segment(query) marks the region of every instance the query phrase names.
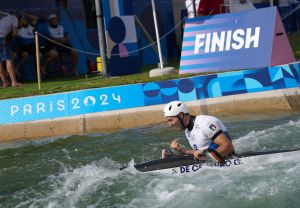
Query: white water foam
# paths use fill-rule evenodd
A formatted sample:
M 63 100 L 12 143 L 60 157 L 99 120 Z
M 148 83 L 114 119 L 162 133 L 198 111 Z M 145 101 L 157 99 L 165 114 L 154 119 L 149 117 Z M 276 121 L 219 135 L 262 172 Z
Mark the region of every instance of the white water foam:
M 50 208 L 55 207 L 117 207 L 121 208 L 146 207 L 207 207 L 222 206 L 223 208 L 236 207 L 236 202 L 243 207 L 251 207 L 251 202 L 263 200 L 266 198 L 276 199 L 278 195 L 290 191 L 299 192 L 300 183 L 298 179 L 300 168 L 300 152 L 291 152 L 272 155 L 267 155 L 254 157 L 244 166 L 237 166 L 233 168 L 223 169 L 208 169 L 204 170 L 198 174 L 173 176 L 157 173 L 143 173 L 135 170 L 133 159 L 129 164 L 128 168 L 121 171 L 118 170 L 119 164 L 107 158 L 101 160 L 72 170 L 68 169 L 56 176 L 51 176 L 43 183 L 50 184 L 51 190 L 39 193 L 32 191 L 25 192 L 20 195 L 34 195 L 35 197 L 24 202 L 19 203 L 18 207 L 46 207 Z M 88 201 L 89 198 L 97 198 L 93 200 Z M 112 192 L 111 187 L 117 188 Z
M 77 203 L 84 197 L 89 195 L 96 191 L 101 184 L 110 183 L 110 179 L 116 178 L 120 173 L 119 169 L 115 169 L 120 165 L 106 158 L 98 162 L 94 162 L 88 165 L 72 170 L 68 170 L 62 173 L 57 176 L 49 176 L 46 182 L 43 183 L 50 183 L 51 190 L 43 196 L 40 194 L 34 199 L 29 200 L 18 205 L 20 207 L 24 206 L 33 208 L 36 207 L 46 207 L 50 208 L 55 207 L 77 207 Z M 20 193 L 23 195 L 25 193 Z
M 298 121 L 290 121 L 284 124 L 278 125 L 273 127 L 258 131 L 253 130 L 244 136 L 242 136 L 235 140 L 233 142 L 236 148 L 237 153 L 242 152 L 248 151 L 269 150 L 271 144 L 274 147 L 278 146 L 281 147 L 284 145 L 289 143 L 290 137 L 294 136 L 298 131 L 300 134 L 300 120 L 296 120 Z M 297 139 L 298 147 L 300 146 L 300 139 L 299 137 L 295 139 Z M 285 142 L 282 142 L 284 138 Z
M 116 208 L 133 207 L 178 207 L 182 208 L 195 207 L 205 208 L 210 207 L 234 208 L 241 207 L 275 207 L 300 207 L 300 203 L 297 197 L 300 192 L 300 182 L 299 178 L 300 168 L 300 154 L 296 152 L 255 157 L 244 166 L 238 166 L 226 169 L 208 169 L 190 176 L 171 176 L 163 174 L 146 173 L 136 172 L 133 159 L 129 164 L 129 168 L 119 171 L 120 164 L 106 158 L 77 168 L 72 168 L 58 161 L 61 166 L 60 173 L 49 177 L 34 187 L 28 187 L 15 195 L 12 200 L 18 201 L 18 205 L 10 207 L 90 207 L 112 207 Z M 234 141 L 238 150 L 248 151 L 252 150 L 261 150 L 268 147 L 266 143 L 270 143 L 277 148 L 276 137 L 279 137 L 281 147 L 286 143 L 281 140 L 287 135 L 296 134 L 300 131 L 300 119 L 259 131 L 253 131 Z M 68 157 L 69 149 L 61 149 Z M 287 206 L 287 201 L 293 204 Z M 295 140 L 294 144 L 300 143 Z M 150 145 L 151 149 L 155 147 Z
M 247 207 L 251 207 L 251 201 L 260 200 L 265 200 L 265 198 L 273 198 L 289 190 L 299 190 L 300 181 L 297 179 L 300 168 L 300 152 L 292 152 L 290 153 L 284 153 L 254 157 L 249 160 L 245 166 L 237 166 L 233 168 L 223 169 L 208 169 L 193 175 L 167 176 L 159 173 L 155 175 L 155 178 L 148 182 L 144 188 L 143 192 L 137 194 L 135 198 L 131 200 L 128 204 L 116 207 L 196 207 L 212 207 L 216 206 L 229 207 L 233 206 L 229 203 L 225 203 L 226 200 L 231 200 L 237 204 L 240 200 L 245 200 L 245 204 L 243 201 L 239 202 Z M 143 173 L 151 178 L 152 173 Z M 243 207 L 236 204 L 234 207 Z M 209 200 L 210 205 L 206 204 Z

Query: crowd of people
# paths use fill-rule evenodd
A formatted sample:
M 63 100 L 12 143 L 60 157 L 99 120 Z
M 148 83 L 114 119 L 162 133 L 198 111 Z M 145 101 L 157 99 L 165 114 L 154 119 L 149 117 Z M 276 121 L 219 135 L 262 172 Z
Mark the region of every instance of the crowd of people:
M 14 87 L 22 86 L 23 84 L 18 81 L 18 77 L 22 77 L 22 68 L 25 62 L 28 60 L 29 56 L 36 56 L 35 31 L 37 31 L 38 17 L 30 14 L 13 12 L 11 14 L 0 10 L 0 62 L 1 60 L 0 69 L 0 76 L 2 81 L 3 87 L 13 86 Z M 78 55 L 76 51 L 71 49 L 72 47 L 68 34 L 64 32 L 64 27 L 58 23 L 58 18 L 56 14 L 53 13 L 48 16 L 48 25 L 45 34 L 44 34 L 47 39 L 40 42 L 40 52 L 39 56 L 42 61 L 41 71 L 45 78 L 47 74 L 48 63 L 52 61 L 56 63 L 64 75 L 77 75 L 76 68 L 78 59 Z M 70 71 L 63 64 L 60 57 L 62 53 L 70 55 L 72 59 L 71 63 L 72 65 Z

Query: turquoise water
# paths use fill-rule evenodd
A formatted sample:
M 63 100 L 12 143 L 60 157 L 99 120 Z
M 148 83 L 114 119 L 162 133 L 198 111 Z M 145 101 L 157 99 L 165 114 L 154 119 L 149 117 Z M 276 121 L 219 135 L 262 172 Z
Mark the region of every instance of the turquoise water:
M 134 170 L 133 164 L 144 161 L 159 158 L 161 154 L 161 146 L 177 136 L 188 147 L 183 134 L 179 134 L 173 129 L 169 128 L 164 124 L 141 128 L 125 130 L 109 134 L 100 134 L 47 139 L 37 141 L 0 144 L 0 207 L 117 207 L 199 207 L 203 208 L 212 207 L 232 208 L 249 207 L 291 207 L 300 208 L 300 152 L 258 157 L 246 166 L 231 169 L 207 170 L 194 175 L 182 176 L 171 176 L 159 173 L 142 173 Z M 234 121 L 225 119 L 226 125 L 231 133 L 237 152 L 284 149 L 300 147 L 300 113 L 262 117 L 249 117 L 243 120 Z M 118 168 L 129 165 L 127 169 L 120 171 Z

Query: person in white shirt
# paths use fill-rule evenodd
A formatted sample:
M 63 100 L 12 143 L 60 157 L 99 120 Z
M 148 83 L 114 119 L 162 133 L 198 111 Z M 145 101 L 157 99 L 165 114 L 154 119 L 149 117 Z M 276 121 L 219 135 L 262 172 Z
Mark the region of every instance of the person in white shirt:
M 231 141 L 231 139 L 224 124 L 217 118 L 212 116 L 206 115 L 202 115 L 194 116 L 189 114 L 188 109 L 184 103 L 180 101 L 173 101 L 164 106 L 164 115 L 169 126 L 177 128 L 179 132 L 185 131 L 185 134 L 192 149 L 188 149 L 181 145 L 178 139 L 174 139 L 171 144 L 171 148 L 172 148 L 178 151 L 182 154 L 189 155 L 193 155 L 195 159 L 202 159 L 204 156 L 204 152 L 210 149 L 217 151 L 222 157 L 227 157 L 234 153 L 234 147 Z
M 185 3 L 187 11 L 188 17 L 189 18 L 193 18 L 196 16 L 193 14 L 197 14 L 197 9 L 200 2 L 200 0 L 186 0 Z M 194 13 L 194 8 L 193 1 L 195 1 L 195 11 Z
M 56 14 L 50 14 L 48 18 L 48 35 L 55 43 L 51 42 L 49 42 L 51 48 L 56 51 L 57 55 L 61 52 L 69 53 L 72 57 L 72 73 L 76 75 L 77 75 L 76 67 L 77 65 L 78 59 L 78 55 L 76 51 L 69 48 L 73 48 L 72 47 L 69 37 L 65 32 L 63 26 L 58 24 L 58 19 Z M 57 57 L 56 61 L 60 66 L 65 75 L 66 74 L 68 73 L 66 68 L 62 65 L 61 61 Z M 67 46 L 68 48 L 64 47 L 62 46 Z
M 0 75 L 3 85 L 3 87 L 9 87 L 10 83 L 7 78 L 3 67 L 3 63 L 6 62 L 6 69 L 8 73 L 11 80 L 11 84 L 14 87 L 22 86 L 22 84 L 17 81 L 15 73 L 14 68 L 12 57 L 12 52 L 11 43 L 10 39 L 15 37 L 17 33 L 18 21 L 17 17 L 8 13 L 1 11 L 0 12 Z
M 19 19 L 19 27 L 17 35 L 18 40 L 18 44 L 19 45 L 15 46 L 15 50 L 20 58 L 15 68 L 16 74 L 20 76 L 21 74 L 20 69 L 24 63 L 25 63 L 29 56 L 30 55 L 35 55 L 35 34 L 36 26 L 38 21 L 38 17 L 29 14 L 23 13 L 22 14 Z

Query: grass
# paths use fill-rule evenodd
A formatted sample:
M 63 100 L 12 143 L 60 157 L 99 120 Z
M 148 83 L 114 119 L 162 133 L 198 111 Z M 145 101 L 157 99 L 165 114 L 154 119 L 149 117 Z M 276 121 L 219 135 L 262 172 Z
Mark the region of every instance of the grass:
M 26 82 L 24 86 L 20 87 L 16 87 L 0 88 L 0 100 L 5 99 L 23 97 L 31 96 L 36 95 L 43 95 L 78 90 L 94 88 L 99 88 L 103 87 L 123 85 L 156 81 L 175 79 L 192 76 L 191 74 L 179 75 L 178 71 L 179 61 L 177 60 L 173 60 L 167 65 L 172 66 L 177 70 L 177 73 L 159 77 L 151 78 L 149 76 L 149 70 L 150 70 L 158 66 L 150 65 L 142 67 L 141 73 L 130 75 L 118 77 L 105 77 L 93 75 L 88 75 L 88 79 L 86 76 L 74 77 L 68 77 L 53 79 L 42 81 L 41 90 L 38 90 L 38 86 L 37 82 Z M 206 72 L 202 74 L 207 74 Z
M 297 60 L 300 60 L 300 33 L 296 33 L 296 34 L 289 35 L 289 40 L 292 48 L 294 52 L 294 54 Z
M 13 87 L 4 88 L 0 88 L 0 100 L 12 98 L 24 97 L 36 95 L 42 95 L 86 89 L 114 86 L 131 84 L 140 83 L 144 83 L 154 81 L 159 81 L 166 80 L 175 79 L 193 76 L 198 75 L 208 74 L 209 73 L 189 74 L 179 75 L 178 70 L 179 64 L 179 60 L 173 60 L 169 62 L 168 66 L 172 66 L 177 69 L 177 73 L 153 78 L 149 78 L 149 70 L 157 67 L 157 65 L 153 65 L 143 66 L 140 73 L 126 76 L 106 78 L 107 77 L 97 77 L 91 74 L 87 80 L 85 76 L 77 77 L 68 77 L 53 79 L 46 80 L 42 82 L 42 89 L 38 90 L 37 82 L 26 82 L 24 86 L 15 88 Z M 289 39 L 296 58 L 298 60 L 300 60 L 300 33 L 296 33 L 298 34 L 289 35 Z

